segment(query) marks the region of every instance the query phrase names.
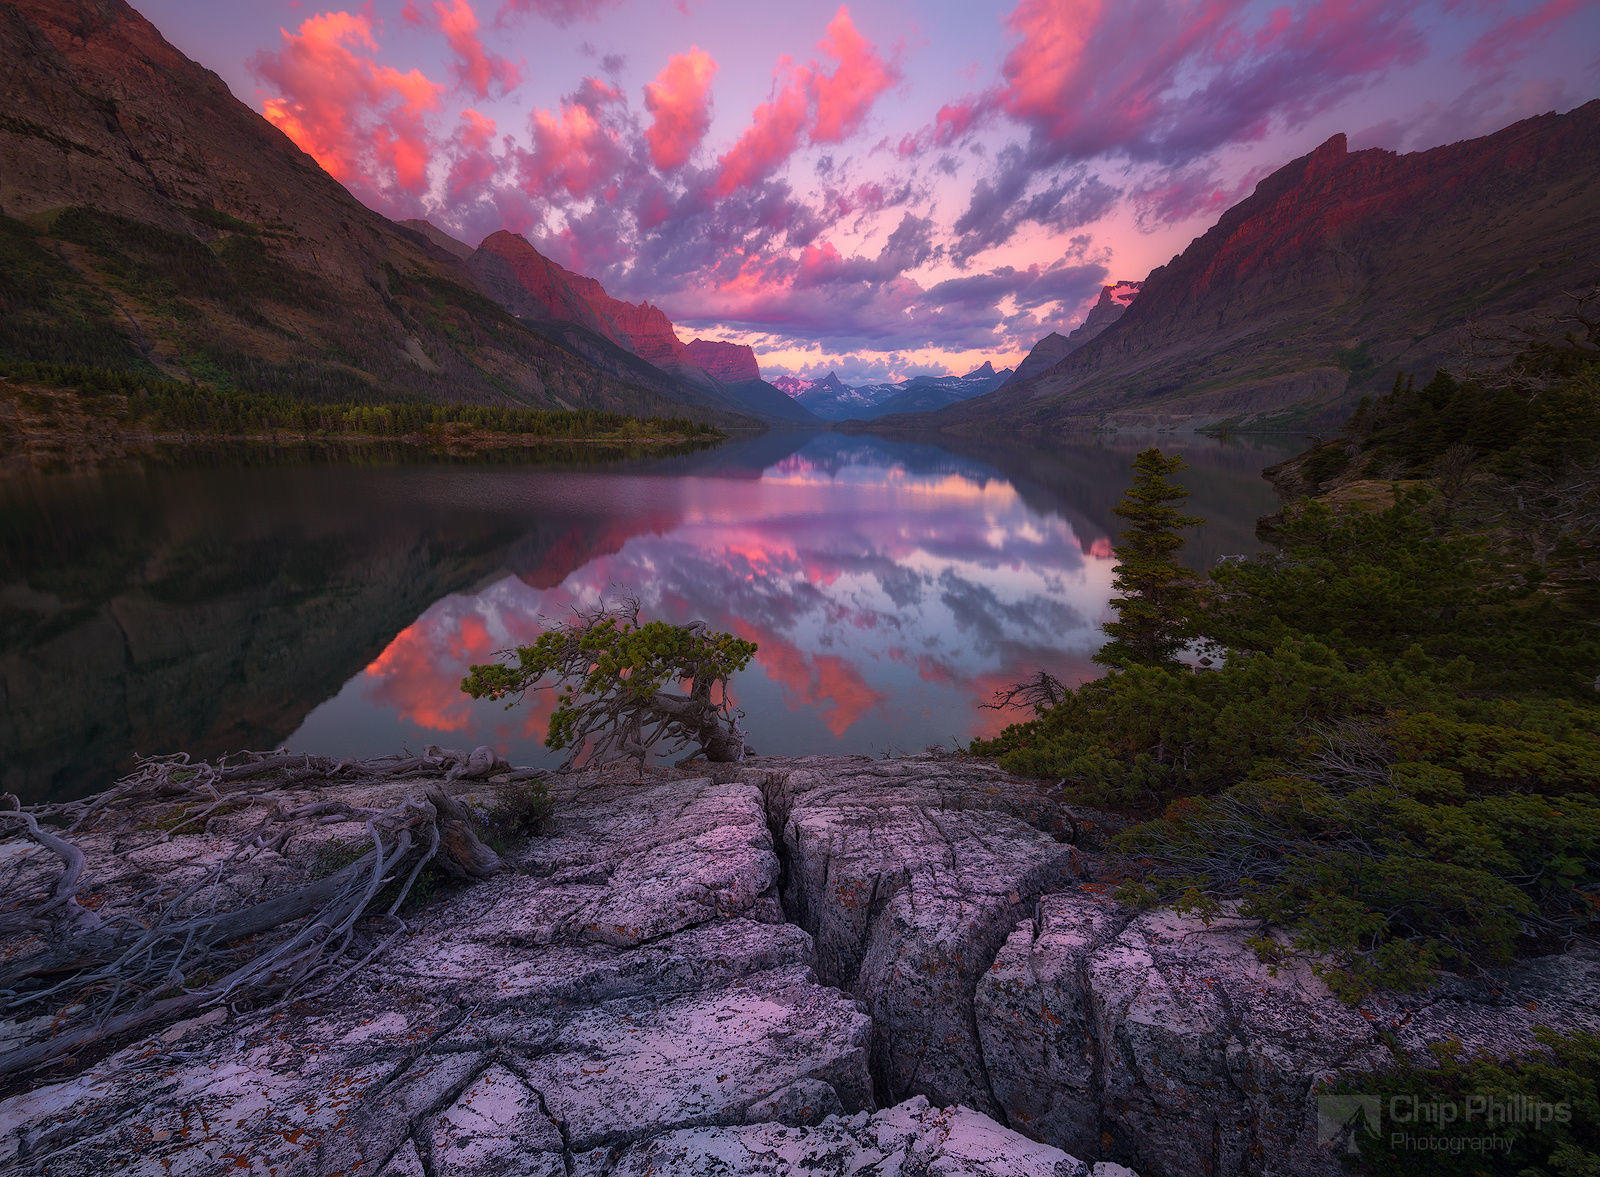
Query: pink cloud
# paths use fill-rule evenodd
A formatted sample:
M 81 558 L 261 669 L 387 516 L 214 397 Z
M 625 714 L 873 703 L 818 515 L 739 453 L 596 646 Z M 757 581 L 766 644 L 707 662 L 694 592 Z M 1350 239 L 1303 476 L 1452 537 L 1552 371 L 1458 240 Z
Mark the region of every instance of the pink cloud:
M 1546 36 L 1558 25 L 1583 8 L 1585 0 L 1546 0 L 1532 10 L 1499 22 L 1481 35 L 1465 53 L 1465 62 L 1480 70 L 1489 70 L 1501 67 L 1526 53 L 1534 43 Z
M 1248 194 L 1266 173 L 1258 168 L 1241 176 L 1225 178 L 1210 164 L 1196 164 L 1186 168 L 1166 169 L 1129 193 L 1139 229 L 1151 233 L 1164 225 L 1173 224 L 1202 216 L 1213 219 Z
M 533 151 L 522 155 L 522 175 L 526 188 L 546 196 L 563 189 L 571 196 L 581 198 L 604 193 L 616 181 L 625 160 L 625 149 L 617 130 L 606 122 L 606 107 L 626 103 L 620 91 L 606 82 L 592 77 L 585 79 L 578 93 L 563 100 L 559 114 L 537 109 L 532 116 Z
M 811 123 L 811 143 L 838 143 L 857 130 L 876 98 L 898 80 L 898 73 L 854 26 L 847 7 L 841 6 L 827 27 L 817 49 L 839 62 L 830 74 L 815 61 L 798 68 L 788 56 L 778 62 L 771 98 L 755 110 L 751 125 L 730 150 L 720 157 L 712 192 L 720 198 L 764 180 L 784 164 L 800 145 L 802 132 Z
M 914 134 L 904 135 L 895 149 L 896 154 L 903 158 L 915 157 L 931 149 L 950 148 L 979 126 L 994 111 L 995 97 L 992 92 L 984 95 L 971 95 L 940 107 L 933 123 Z
M 456 58 L 453 68 L 460 83 L 481 100 L 489 97 L 492 85 L 503 94 L 515 87 L 521 78 L 518 66 L 507 59 L 487 52 L 478 35 L 479 21 L 468 0 L 435 0 L 433 6 L 440 28 Z
M 263 100 L 263 114 L 340 181 L 362 183 L 380 193 L 392 187 L 414 195 L 424 191 L 433 147 L 423 119 L 438 108 L 444 87 L 414 69 L 403 72 L 374 60 L 378 49 L 369 15 L 339 11 L 317 14 L 304 21 L 295 33 L 280 29 L 285 44 L 276 52 L 260 51 L 251 61 L 252 70 L 279 91 Z
M 857 129 L 876 98 L 898 80 L 898 73 L 855 28 L 847 7 L 841 6 L 824 33 L 819 49 L 838 60 L 839 64 L 831 74 L 815 73 L 813 87 L 817 110 L 811 137 L 815 143 L 834 143 L 842 141 Z
M 1420 60 L 1426 42 L 1410 10 L 1383 0 L 1314 0 L 1299 10 L 1278 9 L 1258 19 L 1245 0 L 1199 0 L 1176 11 L 1166 0 L 1022 0 L 1006 21 L 1018 41 L 1004 62 L 1003 107 L 1034 132 L 1033 163 L 1113 154 L 1185 164 L 1225 144 L 1262 139 L 1275 125 L 1298 126 L 1394 67 Z
M 461 126 L 455 137 L 450 171 L 447 183 L 448 192 L 453 201 L 463 201 L 482 191 L 497 175 L 501 162 L 492 154 L 492 145 L 496 131 L 495 121 L 475 110 L 469 109 L 463 112 Z
M 674 55 L 653 81 L 645 86 L 645 107 L 655 119 L 646 132 L 651 157 L 657 168 L 667 172 L 682 167 L 703 138 L 710 124 L 710 83 L 718 67 L 711 56 L 696 46 L 686 53 Z
M 751 125 L 730 150 L 719 159 L 718 173 L 712 192 L 725 197 L 736 190 L 759 182 L 783 164 L 796 149 L 809 114 L 808 87 L 811 79 L 809 69 L 794 67 L 789 58 L 781 60 L 772 96 L 754 111 Z

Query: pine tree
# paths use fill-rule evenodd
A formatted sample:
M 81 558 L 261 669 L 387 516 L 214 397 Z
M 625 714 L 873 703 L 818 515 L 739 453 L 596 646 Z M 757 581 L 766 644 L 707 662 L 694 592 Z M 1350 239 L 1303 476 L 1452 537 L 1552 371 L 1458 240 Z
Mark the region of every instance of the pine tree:
M 1111 640 L 1093 657 L 1096 662 L 1115 668 L 1132 664 L 1171 665 L 1192 636 L 1192 605 L 1198 582 L 1194 574 L 1180 564 L 1176 556 L 1185 541 L 1178 530 L 1202 523 L 1201 519 L 1179 513 L 1189 491 L 1168 478 L 1186 466 L 1181 457 L 1168 457 L 1154 446 L 1138 454 L 1133 465 L 1133 483 L 1113 512 L 1131 524 L 1113 548 L 1119 566 L 1112 584 L 1119 595 L 1112 600 L 1119 616 L 1103 626 Z

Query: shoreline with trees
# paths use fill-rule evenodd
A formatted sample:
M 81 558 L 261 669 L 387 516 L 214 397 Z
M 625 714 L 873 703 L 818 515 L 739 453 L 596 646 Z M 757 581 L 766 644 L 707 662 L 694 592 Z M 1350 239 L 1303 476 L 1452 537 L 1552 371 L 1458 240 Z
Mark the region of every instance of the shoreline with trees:
M 247 392 L 230 392 L 122 372 L 27 365 L 0 367 L 0 470 L 93 466 L 133 458 L 220 447 L 248 452 L 274 447 L 365 451 L 388 446 L 455 457 L 522 451 L 536 459 L 571 452 L 618 450 L 616 456 L 681 447 L 696 448 L 724 440 L 727 435 L 713 426 L 686 417 L 648 418 L 594 410 L 573 411 L 426 402 L 319 402 Z

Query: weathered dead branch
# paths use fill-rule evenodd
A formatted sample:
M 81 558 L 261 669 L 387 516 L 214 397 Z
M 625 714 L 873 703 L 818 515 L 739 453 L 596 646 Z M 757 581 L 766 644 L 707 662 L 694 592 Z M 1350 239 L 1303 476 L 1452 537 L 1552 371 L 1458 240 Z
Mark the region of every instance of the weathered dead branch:
M 1060 704 L 1068 692 L 1064 684 L 1044 670 L 1040 670 L 1033 677 L 1013 684 L 1007 688 L 996 691 L 993 701 L 980 705 L 985 709 L 1000 710 L 1026 707 L 1038 713 Z
M 14 883 L 0 902 L 0 934 L 9 938 L 0 959 L 0 1018 L 11 1024 L 0 1055 L 0 1080 L 35 1071 L 127 1034 L 221 1005 L 243 1013 L 326 990 L 375 957 L 406 929 L 398 913 L 425 868 L 468 880 L 486 878 L 501 868 L 499 856 L 479 839 L 464 807 L 436 784 L 394 797 L 396 781 L 481 779 L 510 770 L 489 748 L 469 753 L 428 748 L 423 755 L 359 761 L 283 753 L 247 754 L 211 765 L 179 755 L 148 759 L 109 791 L 83 801 L 24 807 L 11 795 L 0 798 L 0 843 Z M 178 887 L 138 866 L 138 855 L 174 838 L 194 838 L 199 876 Z M 331 784 L 348 786 L 347 798 L 310 791 Z M 356 843 L 336 837 L 336 825 L 362 831 Z M 284 856 L 291 843 L 301 847 L 300 861 Z

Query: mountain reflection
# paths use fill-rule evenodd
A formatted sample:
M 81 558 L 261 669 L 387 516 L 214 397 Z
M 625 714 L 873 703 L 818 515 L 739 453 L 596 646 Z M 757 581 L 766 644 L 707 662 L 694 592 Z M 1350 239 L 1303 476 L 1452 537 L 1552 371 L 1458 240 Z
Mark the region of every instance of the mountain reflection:
M 631 471 L 529 474 L 514 487 L 528 530 L 507 549 L 503 576 L 435 601 L 287 740 L 293 747 L 347 754 L 438 742 L 495 744 L 523 762 L 547 757 L 540 745 L 551 702 L 535 695 L 515 710 L 467 699 L 457 685 L 467 664 L 535 637 L 549 620 L 622 587 L 637 593 L 648 617 L 678 622 L 698 618 L 758 643 L 757 661 L 732 683 L 758 753 L 913 750 L 990 731 L 1015 717 L 979 709 L 997 690 L 1042 668 L 1071 683 L 1090 677 L 1111 590 L 1111 506 L 1120 495 L 1135 442 L 1085 442 L 1032 454 L 1005 451 L 1008 478 L 993 452 L 960 455 L 930 446 L 826 434 L 807 438 L 783 435 Z M 1194 508 L 1211 520 L 1192 545 L 1202 562 L 1253 547 L 1253 519 L 1272 505 L 1258 471 L 1276 454 L 1197 441 L 1168 448 L 1191 449 Z
M 331 754 L 380 753 L 432 743 L 494 743 L 519 760 L 538 760 L 551 701 L 536 694 L 515 710 L 469 700 L 457 688 L 466 666 L 536 635 L 542 621 L 617 586 L 638 591 L 651 617 L 704 620 L 759 643 L 757 662 L 734 683 L 756 748 L 764 753 L 913 750 L 991 730 L 1007 718 L 978 708 L 997 689 L 1042 667 L 1071 682 L 1089 676 L 1111 578 L 1112 511 L 1141 438 L 1061 439 L 1042 449 L 975 445 L 961 450 L 856 436 L 774 432 L 707 451 L 598 467 L 454 464 L 151 468 L 0 479 L 0 788 L 30 800 L 92 793 L 129 768 L 134 755 L 186 751 L 197 757 L 283 744 Z M 1254 519 L 1274 505 L 1259 470 L 1287 450 L 1164 437 L 1161 445 L 1188 453 L 1194 512 L 1207 518 L 1187 549 L 1198 566 L 1254 547 Z

